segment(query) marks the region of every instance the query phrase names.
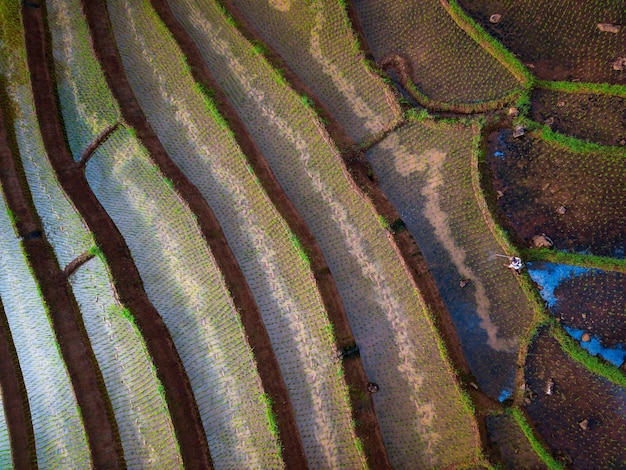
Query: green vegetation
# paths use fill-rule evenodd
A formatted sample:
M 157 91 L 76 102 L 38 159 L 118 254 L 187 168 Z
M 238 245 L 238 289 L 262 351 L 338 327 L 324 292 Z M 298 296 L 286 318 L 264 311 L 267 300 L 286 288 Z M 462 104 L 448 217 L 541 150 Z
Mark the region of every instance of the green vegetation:
M 588 254 L 573 253 L 547 248 L 533 248 L 523 250 L 522 255 L 526 261 L 544 261 L 561 264 L 565 264 L 598 269 L 609 271 L 626 272 L 626 259 L 620 259 L 609 257 L 600 256 Z
M 512 408 L 510 411 L 515 420 L 522 430 L 531 445 L 533 449 L 550 470 L 562 470 L 565 466 L 557 461 L 551 454 L 538 440 L 535 435 L 533 430 L 522 412 L 516 408 Z
M 568 93 L 585 93 L 606 95 L 615 96 L 626 98 L 626 86 L 603 83 L 572 82 L 568 81 L 556 81 L 536 80 L 534 84 L 537 88 L 553 91 Z

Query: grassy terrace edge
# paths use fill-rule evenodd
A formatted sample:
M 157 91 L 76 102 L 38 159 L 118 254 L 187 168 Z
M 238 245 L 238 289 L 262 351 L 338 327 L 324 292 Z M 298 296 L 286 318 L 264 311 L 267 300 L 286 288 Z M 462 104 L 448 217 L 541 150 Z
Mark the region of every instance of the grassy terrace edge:
M 176 434 L 181 445 L 181 455 L 191 468 L 206 467 L 209 458 L 207 445 L 190 385 L 170 336 L 160 317 L 147 298 L 138 273 L 131 259 L 128 248 L 111 219 L 97 200 L 88 185 L 83 170 L 75 166 L 65 139 L 56 100 L 50 66 L 46 52 L 49 45 L 44 37 L 42 14 L 40 8 L 31 8 L 25 5 L 23 11 L 36 16 L 40 44 L 27 44 L 30 73 L 33 80 L 36 109 L 49 159 L 59 183 L 93 235 L 96 244 L 104 257 L 113 281 L 115 292 L 119 299 L 135 316 L 135 322 L 141 331 L 160 380 L 163 385 Z M 34 71 L 38 73 L 36 86 Z
M 205 102 L 218 121 L 230 130 L 275 208 L 284 219 L 294 235 L 293 240 L 304 258 L 308 262 L 329 317 L 333 329 L 337 351 L 351 347 L 356 343 L 333 278 L 319 246 L 312 233 L 281 187 L 256 143 L 205 63 L 195 43 L 176 18 L 165 0 L 149 0 L 152 6 L 185 55 L 191 73 L 199 89 L 205 97 Z M 367 392 L 367 377 L 360 357 L 345 359 L 343 365 L 346 382 L 349 387 L 353 419 L 362 425 L 355 427 L 355 432 L 362 443 L 368 463 L 375 468 L 391 468 L 386 453 L 371 397 Z

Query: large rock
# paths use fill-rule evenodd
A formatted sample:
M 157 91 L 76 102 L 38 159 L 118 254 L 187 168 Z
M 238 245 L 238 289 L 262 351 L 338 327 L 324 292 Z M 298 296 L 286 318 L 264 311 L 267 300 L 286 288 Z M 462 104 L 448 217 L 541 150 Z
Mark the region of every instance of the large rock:
M 597 26 L 598 29 L 603 32 L 608 32 L 616 34 L 620 32 L 622 26 L 609 23 L 598 23 Z

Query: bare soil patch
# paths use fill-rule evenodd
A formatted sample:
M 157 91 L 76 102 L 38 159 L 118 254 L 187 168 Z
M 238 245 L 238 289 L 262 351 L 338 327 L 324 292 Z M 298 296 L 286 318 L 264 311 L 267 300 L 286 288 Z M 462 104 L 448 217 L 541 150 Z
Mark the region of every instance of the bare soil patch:
M 624 155 L 611 155 L 605 152 L 577 153 L 561 148 L 528 134 L 520 138 L 513 138 L 510 128 L 489 134 L 487 159 L 493 175 L 493 190 L 501 196 L 497 199 L 497 207 L 502 211 L 503 217 L 516 234 L 521 244 L 531 246 L 534 235 L 546 234 L 553 242 L 556 249 L 579 252 L 590 252 L 597 255 L 622 257 L 626 243 L 626 234 L 623 229 L 626 224 L 626 213 L 623 209 L 623 202 L 626 198 L 626 168 Z
M 562 93 L 537 89 L 532 92 L 532 118 L 537 122 L 549 124 L 552 129 L 563 134 L 606 145 L 626 145 L 626 99 L 613 96 L 575 93 Z
M 622 444 L 626 438 L 626 391 L 622 388 L 594 375 L 579 363 L 574 361 L 562 351 L 557 341 L 549 335 L 548 330 L 543 330 L 534 340 L 530 347 L 525 369 L 527 385 L 536 396 L 526 408 L 536 428 L 551 448 L 557 459 L 570 464 L 572 468 L 621 468 L 626 460 L 626 447 Z M 554 383 L 552 395 L 546 393 L 547 382 L 551 379 Z

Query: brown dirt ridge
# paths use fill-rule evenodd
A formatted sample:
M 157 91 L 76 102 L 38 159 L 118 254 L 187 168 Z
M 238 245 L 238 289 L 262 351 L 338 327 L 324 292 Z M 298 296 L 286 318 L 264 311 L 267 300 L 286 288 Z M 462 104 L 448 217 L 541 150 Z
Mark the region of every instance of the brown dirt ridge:
M 25 184 L 20 178 L 13 154 L 9 146 L 3 118 L 0 117 L 2 141 L 1 140 L 0 178 L 8 206 L 18 219 L 17 228 L 18 234 L 22 239 L 22 246 L 48 311 L 59 349 L 64 360 L 82 417 L 94 466 L 104 468 L 125 468 L 122 446 L 113 412 L 103 380 L 81 319 L 79 308 L 71 294 L 71 289 L 53 254 L 52 249 L 43 235 L 41 224 L 36 215 L 29 195 L 24 188 Z M 29 59 L 37 60 L 33 51 L 43 52 L 43 25 L 41 15 L 33 14 L 30 10 L 23 13 Z M 30 69 L 33 84 L 38 83 L 46 71 Z M 17 437 L 30 430 L 17 428 Z M 23 412 L 23 406 L 17 409 Z
M 165 0 L 151 0 L 151 3 L 178 43 L 185 55 L 195 80 L 211 89 L 220 114 L 225 117 L 238 143 L 273 204 L 301 243 L 309 258 L 316 282 L 334 331 L 337 350 L 352 346 L 355 342 L 340 296 L 327 263 L 312 233 L 301 216 L 286 195 L 252 137 L 214 78 L 204 61 L 196 45 L 174 16 Z M 358 356 L 345 359 L 343 364 L 346 382 L 349 386 L 354 420 L 361 424 L 355 429 L 357 436 L 364 442 L 364 449 L 368 463 L 374 468 L 390 468 L 371 397 L 367 391 L 368 381 L 362 362 Z
M 118 298 L 135 316 L 136 323 L 144 337 L 148 351 L 156 368 L 158 376 L 164 387 L 166 399 L 179 444 L 182 457 L 187 468 L 210 468 L 210 459 L 203 429 L 189 382 L 168 331 L 158 314 L 147 298 L 137 270 L 133 263 L 128 249 L 115 225 L 92 193 L 82 171 L 76 167 L 64 138 L 60 115 L 57 106 L 44 35 L 44 27 L 40 8 L 26 8 L 24 10 L 28 63 L 32 81 L 36 110 L 46 151 L 60 184 L 82 217 L 106 260 L 113 279 Z M 93 436 L 98 438 L 101 424 L 97 423 L 96 432 Z M 102 460 L 102 468 L 106 468 L 106 460 Z M 90 415 L 83 407 L 83 416 Z M 66 339 L 60 344 L 71 344 Z M 82 395 L 78 393 L 79 401 Z

